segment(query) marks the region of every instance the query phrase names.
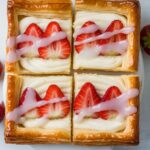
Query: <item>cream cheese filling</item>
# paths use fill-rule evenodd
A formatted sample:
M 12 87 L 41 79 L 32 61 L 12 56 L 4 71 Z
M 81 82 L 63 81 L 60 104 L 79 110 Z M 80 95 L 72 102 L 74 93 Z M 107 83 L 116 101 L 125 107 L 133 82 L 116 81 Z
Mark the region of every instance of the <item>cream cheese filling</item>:
M 75 74 L 75 96 L 77 95 L 84 83 L 85 84 L 86 82 L 90 82 L 95 86 L 97 93 L 101 96 L 102 96 L 110 86 L 116 86 L 123 92 L 127 90 L 125 83 L 123 79 L 123 78 L 116 76 L 108 76 L 92 74 Z M 119 116 L 113 119 L 109 120 L 104 120 L 100 118 L 96 119 L 88 118 L 84 118 L 83 120 L 79 121 L 76 119 L 76 115 L 74 114 L 73 120 L 74 124 L 74 128 L 81 129 L 89 129 L 101 131 L 110 132 L 117 132 L 122 130 L 125 129 L 126 125 L 126 120 L 123 118 Z
M 20 58 L 20 63 L 21 67 L 25 70 L 27 70 L 34 73 L 47 73 L 51 72 L 52 73 L 65 72 L 69 72 L 70 67 L 71 57 L 69 57 L 66 59 L 47 59 L 49 60 L 39 58 L 37 57 L 25 57 L 21 59 Z M 36 23 L 44 31 L 49 23 L 52 21 L 54 21 L 58 22 L 61 27 L 67 35 L 68 38 L 71 43 L 71 20 L 67 20 L 53 19 L 47 19 L 31 17 L 24 17 L 19 23 L 19 25 L 20 33 L 24 33 L 24 32 L 28 26 L 32 23 Z
M 96 130 L 106 132 L 117 132 L 123 130 L 125 128 L 126 124 L 125 120 L 122 120 L 124 119 L 117 117 L 119 118 L 117 118 L 110 120 L 105 120 L 100 118 L 96 119 L 88 119 L 90 118 L 86 119 L 87 118 L 83 119 L 84 120 L 80 122 L 76 122 L 74 118 L 74 128 L 83 129 Z
M 53 76 L 49 77 L 24 77 L 22 83 L 22 87 L 21 94 L 25 88 L 28 87 L 34 88 L 39 94 L 42 98 L 44 97 L 47 89 L 51 84 L 55 84 L 60 87 L 60 88 L 64 94 L 68 99 L 71 103 L 72 91 L 72 85 L 71 77 L 63 76 Z M 19 125 L 20 124 L 25 127 L 34 128 L 32 127 L 39 128 L 51 128 L 55 129 L 60 128 L 62 129 L 63 128 L 70 130 L 70 123 L 71 125 L 70 118 L 70 114 L 68 114 L 68 116 L 64 118 L 56 119 L 39 118 L 35 118 L 34 116 L 37 115 L 33 113 L 35 113 L 35 111 L 33 111 L 26 114 L 26 115 L 21 117 L 19 121 Z M 33 118 L 32 116 L 33 115 Z
M 80 57 L 76 51 L 74 53 L 74 69 L 84 69 L 82 68 L 89 69 L 111 69 L 118 68 L 122 66 L 123 60 L 125 56 L 126 55 L 114 56 L 99 56 L 92 58 L 84 58 Z M 74 28 L 75 32 L 78 31 L 85 22 L 90 20 L 91 21 L 95 22 L 100 28 L 103 31 L 105 31 L 108 26 L 109 26 L 112 21 L 117 20 L 121 20 L 125 27 L 127 23 L 127 19 L 123 16 L 113 13 L 108 13 L 92 12 L 82 11 L 78 11 L 76 14 L 76 16 L 74 24 Z
M 67 116 L 67 117 L 59 119 L 55 119 L 51 120 L 43 118 L 30 119 L 25 117 L 21 117 L 20 120 L 20 125 L 21 123 L 24 127 L 31 128 L 38 128 L 53 129 L 61 129 L 66 128 L 64 129 L 70 130 L 70 115 Z

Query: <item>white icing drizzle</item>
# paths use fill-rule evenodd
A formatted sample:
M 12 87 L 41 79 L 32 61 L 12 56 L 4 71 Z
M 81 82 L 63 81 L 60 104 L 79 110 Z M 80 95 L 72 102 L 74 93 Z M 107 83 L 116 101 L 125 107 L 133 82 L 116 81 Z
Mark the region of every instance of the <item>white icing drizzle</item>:
M 30 50 L 38 51 L 38 48 L 47 46 L 56 41 L 58 41 L 66 38 L 67 36 L 65 32 L 62 31 L 58 32 L 54 32 L 51 36 L 44 38 L 40 38 L 42 39 L 29 35 L 22 34 L 16 37 L 16 40 L 14 37 L 10 37 L 7 42 L 7 44 L 8 48 L 12 48 L 14 49 L 15 45 L 21 42 L 25 42 L 30 41 L 33 43 L 31 46 L 27 46 L 20 49 L 15 50 L 11 50 L 8 52 L 7 57 L 7 61 L 11 63 L 15 62 L 19 60 L 23 54 L 25 54 Z
M 125 117 L 137 112 L 137 108 L 134 106 L 128 106 L 128 100 L 135 97 L 139 95 L 139 90 L 137 89 L 131 89 L 121 95 L 108 101 L 102 102 L 94 106 L 80 110 L 81 111 L 76 111 L 80 114 L 78 115 L 76 115 L 76 120 L 81 121 L 84 117 L 89 116 L 96 112 L 104 111 L 109 110 L 116 110 L 118 112 L 119 116 L 124 117 Z
M 7 114 L 6 117 L 7 119 L 11 121 L 18 122 L 20 117 L 21 116 L 27 112 L 35 108 L 43 106 L 48 104 L 57 103 L 62 101 L 66 101 L 68 99 L 65 97 L 59 98 L 55 98 L 48 101 L 47 100 L 37 101 L 36 100 L 36 96 L 34 90 L 32 88 L 28 88 L 26 94 L 25 98 L 24 103 L 16 108 L 12 111 Z
M 50 35 L 49 37 L 40 39 L 37 43 L 37 47 L 40 48 L 38 47 L 43 47 L 47 46 L 52 43 L 56 41 L 58 41 L 66 38 L 67 36 L 65 32 L 62 31 L 58 32 L 54 32 L 51 37 Z
M 101 28 L 97 25 L 95 24 L 94 24 L 92 25 L 78 29 L 74 34 L 74 37 L 78 36 L 78 35 L 91 33 L 95 32 Z
M 16 44 L 16 38 L 15 37 L 11 37 L 7 39 L 7 43 L 5 44 L 9 47 L 7 48 L 14 48 Z
M 16 41 L 17 45 L 18 43 L 30 41 L 34 43 L 35 42 L 41 38 L 39 38 L 35 37 L 35 36 L 23 34 L 21 34 L 16 37 Z M 9 45 L 8 44 L 8 46 L 9 46 Z
M 127 34 L 128 34 L 134 31 L 134 27 L 125 27 L 119 30 L 115 30 L 112 32 L 104 32 L 104 33 L 97 36 L 88 38 L 80 42 L 74 42 L 74 44 L 75 46 L 87 43 L 102 39 L 107 39 L 111 37 L 120 33 Z
M 86 58 L 94 58 L 98 56 L 100 54 L 104 54 L 109 52 L 113 52 L 113 51 L 118 53 L 120 54 L 124 54 L 126 52 L 128 45 L 128 40 L 124 40 L 122 41 L 110 43 L 104 45 L 98 46 L 93 47 L 95 48 L 89 48 L 87 47 L 78 54 L 79 57 Z

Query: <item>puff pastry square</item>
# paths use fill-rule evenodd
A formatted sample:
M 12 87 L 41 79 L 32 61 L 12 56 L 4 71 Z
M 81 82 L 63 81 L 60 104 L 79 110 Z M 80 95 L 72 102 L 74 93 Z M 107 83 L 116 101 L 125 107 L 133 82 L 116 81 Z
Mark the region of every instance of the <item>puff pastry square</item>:
M 72 5 L 70 0 L 65 0 L 61 1 L 55 0 L 50 1 L 48 0 L 35 0 L 37 1 L 29 0 L 26 1 L 22 0 L 9 0 L 8 3 L 8 43 L 13 43 L 18 35 L 26 34 L 35 36 L 34 35 L 31 30 L 29 31 L 28 29 L 31 24 L 37 25 L 40 29 L 36 30 L 43 30 L 36 36 L 44 37 L 49 24 L 56 22 L 59 31 L 63 31 L 65 33 L 67 41 L 59 40 L 51 44 L 51 46 L 48 46 L 46 52 L 41 51 L 40 55 L 39 49 L 40 47 L 35 48 L 33 45 L 34 42 L 30 43 L 31 41 L 27 44 L 21 44 L 17 42 L 14 44 L 7 44 L 7 52 L 6 71 L 19 74 L 69 74 L 71 67 L 71 55 L 72 23 Z M 12 61 L 11 59 L 14 59 L 15 56 L 12 56 L 10 52 L 17 50 L 15 49 L 19 50 L 25 47 L 29 47 L 28 51 L 21 55 L 21 58 Z M 69 51 L 66 57 L 62 55 L 66 55 L 66 49 Z M 60 50 L 62 48 L 64 52 Z M 60 37 L 57 35 L 58 39 Z M 46 54 L 48 56 L 43 56 Z M 57 56 L 61 54 L 62 56 Z M 24 41 L 28 41 L 27 39 Z
M 139 44 L 140 22 L 140 9 L 139 2 L 136 0 L 96 0 L 76 0 L 75 11 L 74 32 L 74 61 L 73 68 L 76 70 L 97 70 L 118 71 L 133 72 L 137 71 L 138 67 Z M 110 39 L 105 36 L 104 40 L 100 39 L 96 41 L 100 46 L 98 49 L 98 54 L 96 47 L 92 47 L 93 42 L 86 41 L 88 39 L 94 36 L 97 36 L 106 32 L 111 32 L 118 28 L 123 29 L 123 27 L 129 27 L 128 29 L 134 28 L 132 31 L 125 35 L 117 35 L 117 33 L 114 37 Z M 93 27 L 80 31 L 80 29 L 84 27 L 88 27 L 95 24 L 97 29 L 99 26 L 98 30 L 93 30 Z M 122 45 L 119 49 L 114 43 L 121 40 L 123 42 L 117 42 Z M 116 50 L 125 50 L 121 55 L 121 51 L 116 54 L 112 53 Z M 93 55 L 94 50 L 97 56 Z M 86 42 L 88 43 L 83 44 L 84 39 Z M 128 43 L 124 48 L 124 43 Z M 90 50 L 90 48 L 92 53 L 88 54 Z M 80 54 L 84 51 L 87 51 L 83 54 Z M 105 43 L 107 46 L 104 47 Z
M 86 117 L 81 120 L 77 120 L 75 111 L 73 113 L 73 142 L 77 144 L 88 145 L 113 145 L 138 144 L 139 138 L 139 96 L 132 98 L 127 101 L 129 105 L 135 106 L 137 108 L 137 112 L 122 119 L 117 120 L 117 118 L 111 119 L 106 119 L 104 115 L 103 115 L 99 118 Z M 111 76 L 106 75 L 88 74 L 75 74 L 75 87 L 74 91 L 75 95 L 74 97 L 76 98 L 81 88 L 85 83 L 89 82 L 94 85 L 95 89 L 99 96 L 103 97 L 103 101 L 104 99 L 104 95 L 107 89 L 112 86 L 116 86 L 123 92 L 133 88 L 139 89 L 139 80 L 137 76 L 131 75 Z M 81 104 L 82 103 L 78 103 L 78 108 Z M 80 95 L 80 99 L 83 96 L 83 95 Z M 74 106 L 75 104 L 75 100 L 74 101 Z M 83 94 L 83 90 L 82 93 Z M 75 109 L 75 105 L 74 108 Z
M 36 119 L 31 116 L 35 114 L 33 113 L 26 115 L 20 116 L 18 123 L 10 120 L 7 117 L 8 113 L 12 112 L 16 107 L 18 107 L 19 100 L 24 89 L 28 87 L 32 88 L 37 91 L 38 94 L 42 97 L 44 96 L 48 87 L 49 86 L 53 84 L 57 85 L 61 90 L 65 96 L 68 100 L 71 107 L 72 91 L 72 77 L 68 76 L 55 76 L 39 77 L 27 76 L 7 75 L 6 78 L 7 87 L 6 88 L 6 97 L 7 101 L 6 106 L 5 130 L 5 139 L 6 143 L 26 144 L 47 143 L 70 143 L 71 141 L 71 108 L 70 109 L 70 110 L 66 116 L 61 118 L 47 118 L 50 119 L 45 122 L 36 122 Z M 31 117 L 33 118 L 29 118 L 28 115 Z

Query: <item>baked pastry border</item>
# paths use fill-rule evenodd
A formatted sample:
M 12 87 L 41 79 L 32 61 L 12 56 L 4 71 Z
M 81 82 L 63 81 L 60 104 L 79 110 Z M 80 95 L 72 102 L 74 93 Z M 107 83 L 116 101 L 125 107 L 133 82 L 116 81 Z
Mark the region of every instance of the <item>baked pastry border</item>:
M 70 132 L 67 131 L 69 130 L 59 129 L 53 129 L 31 128 L 26 128 L 16 125 L 14 121 L 10 121 L 5 118 L 5 142 L 8 143 L 26 144 L 49 143 L 70 143 L 71 141 L 71 124 L 70 126 Z M 7 101 L 6 106 L 6 115 L 9 111 L 10 113 L 18 104 L 18 98 L 20 95 L 21 90 L 18 93 L 18 89 L 21 89 L 22 82 L 23 80 L 23 76 L 11 75 L 7 75 L 6 80 L 7 81 L 6 96 Z M 70 113 L 70 120 L 71 118 L 71 111 Z M 70 122 L 71 123 L 71 119 Z
M 36 0 L 36 2 L 33 0 L 8 0 L 8 21 L 9 19 L 8 27 L 9 25 L 8 32 L 8 37 L 10 36 L 14 36 L 18 33 L 15 33 L 13 29 L 16 28 L 14 23 L 15 19 L 16 18 L 12 15 L 15 13 L 14 7 L 18 8 L 17 12 L 19 9 L 26 11 L 32 10 L 31 13 L 35 11 L 42 11 L 46 9 L 53 9 L 54 7 L 54 12 L 57 9 L 63 8 L 65 10 L 69 13 L 70 13 L 70 3 L 68 7 L 68 4 L 66 4 L 70 2 L 70 0 L 63 0 L 61 1 L 57 0 L 53 0 L 54 4 L 54 5 L 50 5 L 46 3 L 50 1 L 48 0 L 42 1 L 44 0 Z M 5 120 L 5 139 L 6 143 L 27 144 L 27 143 L 31 144 L 44 143 L 70 143 L 71 141 L 61 139 L 57 139 L 58 137 L 63 136 L 62 132 L 61 130 L 58 134 L 57 132 L 57 137 L 53 138 L 41 136 L 43 132 L 38 134 L 36 134 L 36 140 L 32 139 L 31 141 L 31 134 L 33 138 L 33 134 L 35 133 L 27 132 L 21 129 L 20 132 L 17 131 L 13 122 Z M 134 144 L 138 144 L 139 140 L 139 126 L 138 121 L 139 117 L 139 113 L 135 114 L 137 115 L 130 116 L 130 118 L 129 118 L 132 122 L 132 127 L 133 127 L 132 131 L 135 133 L 131 135 L 129 133 L 128 136 L 124 135 L 121 140 L 121 135 L 117 140 L 110 139 L 110 142 L 106 139 L 111 135 L 109 134 L 105 135 L 105 133 L 104 132 L 105 137 L 102 139 L 101 143 L 99 143 L 100 141 L 93 142 L 94 140 L 94 136 L 92 140 L 92 141 L 85 140 L 83 139 L 79 140 L 79 137 L 76 141 L 72 141 L 76 144 L 89 145 L 115 145 Z M 16 103 L 14 105 L 13 100 L 21 93 L 15 94 L 18 92 L 12 92 L 12 89 L 15 89 L 15 84 L 21 84 L 19 83 L 18 82 L 18 77 L 20 81 L 21 79 L 19 76 L 15 75 L 14 76 L 10 75 L 7 82 L 8 88 L 7 95 L 7 99 L 9 99 L 9 101 L 7 101 L 7 105 L 6 112 L 10 111 L 14 108 Z M 134 9 L 139 9 L 139 4 L 137 0 L 118 0 L 120 1 L 116 2 L 113 0 L 103 0 L 104 3 L 113 4 L 115 10 L 118 5 L 117 3 L 123 4 L 124 6 L 122 7 L 129 6 L 131 7 L 124 9 L 126 10 L 131 9 L 134 14 L 134 16 L 138 16 L 140 17 L 139 11 L 138 11 Z M 135 56 L 134 57 L 135 61 L 134 64 L 127 69 L 121 70 L 124 71 L 129 71 L 133 72 L 137 70 L 138 62 L 138 52 L 139 45 L 136 44 L 140 42 L 139 41 L 138 36 L 136 37 L 138 38 L 134 40 L 134 44 L 132 48 L 132 53 L 130 53 L 129 57 Z M 26 73 L 21 72 L 18 68 L 18 64 L 14 63 L 11 65 L 7 63 L 6 64 L 6 71 L 9 72 L 20 74 L 28 74 Z M 96 4 L 96 9 L 100 9 L 99 8 L 98 4 L 103 2 L 102 1 L 97 2 L 95 0 L 89 1 L 91 0 L 76 0 L 80 4 L 78 9 L 76 10 L 81 10 L 81 6 L 80 6 L 83 1 L 87 1 L 86 6 L 88 10 L 92 10 L 92 4 L 90 8 L 90 2 L 91 4 L 96 2 L 97 6 Z M 138 77 L 135 77 L 130 79 L 133 84 L 131 85 L 134 87 L 139 87 Z M 137 103 L 138 98 L 132 101 L 131 99 L 131 103 L 136 104 L 138 107 L 139 103 L 138 101 Z M 139 34 L 139 26 L 138 26 L 136 32 L 135 30 L 134 35 L 137 35 Z M 58 2 L 62 3 L 61 4 L 56 7 L 53 6 Z M 137 26 L 140 19 L 132 18 L 133 20 L 135 19 L 137 22 Z M 134 46 L 137 50 L 137 51 L 133 50 Z M 37 138 L 40 134 L 41 138 Z M 59 15 L 63 16 L 62 15 L 61 12 Z M 5 50 L 8 52 L 9 50 L 10 49 Z M 116 69 L 115 71 L 121 71 Z M 122 140 L 124 137 L 124 143 Z M 119 10 L 122 12 L 122 9 Z M 113 138 L 113 136 L 110 137 Z
M 128 36 L 129 42 L 130 40 L 129 45 L 126 56 L 125 57 L 123 60 L 122 66 L 120 67 L 110 69 L 98 68 L 85 68 L 81 67 L 75 70 L 96 70 L 115 71 L 132 72 L 136 72 L 138 69 L 138 61 L 140 45 L 140 4 L 138 0 L 117 0 L 119 1 L 111 0 L 76 0 L 75 11 L 75 12 L 80 11 L 84 11 L 103 12 L 111 12 L 119 14 L 125 16 L 127 19 L 127 24 L 134 26 L 135 28 L 134 32 L 129 34 Z M 74 50 L 75 52 L 75 47 Z
M 104 132 L 95 130 L 85 129 L 79 129 L 73 128 L 73 141 L 75 144 L 88 145 L 137 145 L 139 142 L 139 95 L 138 97 L 130 99 L 129 101 L 129 105 L 132 105 L 137 107 L 138 109 L 137 113 L 134 114 L 127 117 L 126 120 L 126 129 L 122 132 L 114 132 L 116 133 L 110 132 Z M 126 88 L 135 88 L 140 89 L 140 85 L 138 76 L 134 75 L 121 75 L 121 79 L 122 77 L 126 83 L 124 84 L 128 87 Z M 100 75 L 97 75 L 97 77 L 99 76 L 100 78 Z M 93 74 L 94 75 L 92 76 L 96 75 L 97 74 Z M 91 74 L 89 74 L 89 75 L 93 75 Z M 110 75 L 105 75 L 108 76 Z
M 7 17 L 8 15 L 8 33 L 7 37 L 9 38 L 12 37 L 16 37 L 18 34 L 18 17 L 19 15 L 24 16 L 28 16 L 33 15 L 31 16 L 47 17 L 47 15 L 53 17 L 53 18 L 70 19 L 71 23 L 72 21 L 72 5 L 71 0 L 60 0 L 62 1 L 57 0 L 53 0 L 51 1 L 47 0 L 41 1 L 43 0 L 35 0 L 37 1 L 31 0 L 25 0 L 27 1 L 21 0 L 8 0 Z M 71 58 L 72 58 L 71 54 L 69 58 L 69 68 L 62 72 L 54 72 L 42 73 L 44 72 L 39 73 L 31 72 L 27 70 L 22 68 L 19 62 L 19 61 L 12 63 L 10 63 L 6 61 L 5 65 L 6 67 L 6 72 L 14 73 L 19 74 L 31 74 L 35 75 L 40 74 L 69 74 L 71 70 L 72 62 Z M 14 50 L 12 49 L 7 47 L 6 50 L 6 56 L 8 52 L 9 51 Z M 70 26 L 71 33 L 72 35 L 72 29 Z M 71 43 L 73 42 L 71 41 L 70 41 Z

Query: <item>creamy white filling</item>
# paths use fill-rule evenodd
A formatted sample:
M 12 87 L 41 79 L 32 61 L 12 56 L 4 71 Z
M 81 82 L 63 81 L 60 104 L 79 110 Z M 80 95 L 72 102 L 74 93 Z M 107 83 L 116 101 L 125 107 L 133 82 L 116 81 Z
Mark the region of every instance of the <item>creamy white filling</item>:
M 104 94 L 109 87 L 112 86 L 116 86 L 123 92 L 127 90 L 127 88 L 124 81 L 121 77 L 115 76 L 108 76 L 92 74 L 75 74 L 75 96 L 77 95 L 83 85 L 87 82 L 91 82 L 95 87 L 97 92 L 100 96 L 104 95 Z M 109 120 L 105 120 L 98 118 L 100 119 L 94 119 L 88 118 L 90 119 L 84 118 L 83 120 L 79 121 L 77 121 L 75 115 L 74 116 L 73 120 L 74 122 L 74 126 L 75 128 L 84 129 L 90 129 L 102 131 L 107 131 L 116 132 L 124 129 L 125 128 L 126 120 L 120 117 L 115 118 L 117 119 Z
M 72 85 L 71 77 L 63 76 L 52 76 L 48 77 L 25 77 L 23 78 L 22 89 L 21 94 L 25 88 L 28 87 L 34 88 L 39 94 L 42 98 L 44 97 L 47 89 L 51 84 L 55 84 L 60 87 L 60 88 L 64 94 L 68 99 L 71 103 L 72 91 Z M 68 114 L 68 116 L 64 118 L 56 119 L 50 119 L 52 120 L 45 118 L 37 118 L 37 112 L 35 111 L 31 111 L 24 116 L 20 118 L 19 124 L 24 125 L 22 126 L 31 128 L 35 127 L 46 128 L 51 128 L 55 129 L 60 128 L 67 128 L 69 131 L 70 129 L 70 114 Z
M 74 120 L 74 128 L 83 129 L 96 130 L 106 132 L 116 132 L 120 131 L 124 129 L 126 124 L 125 121 L 126 120 L 122 120 L 124 119 L 117 117 L 119 118 L 116 118 L 112 120 L 104 120 L 100 118 L 96 119 L 86 118 L 88 119 L 83 119 L 83 120 L 79 122 Z
M 70 68 L 70 61 L 71 57 L 68 57 L 68 58 L 64 60 L 65 59 L 47 59 L 49 60 L 39 58 L 35 58 L 35 57 L 30 58 L 27 56 L 31 56 L 30 57 L 35 54 L 30 53 L 30 54 L 25 55 L 28 57 L 22 58 L 20 59 L 20 63 L 22 68 L 25 70 L 27 70 L 34 73 L 50 73 L 65 72 L 69 72 Z M 24 17 L 19 23 L 19 25 L 20 33 L 24 33 L 24 32 L 28 26 L 32 23 L 36 23 L 39 27 L 40 26 L 43 31 L 45 30 L 47 26 L 51 21 L 54 21 L 58 22 L 61 27 L 65 33 L 66 33 L 69 40 L 71 43 L 71 20 L 67 20 L 53 19 L 47 19 L 31 17 Z
M 49 72 L 53 73 L 66 72 L 68 73 L 70 68 L 70 58 L 68 59 L 51 59 L 45 60 L 41 58 L 21 58 L 20 63 L 21 65 L 24 69 L 34 73 L 49 73 Z
M 113 13 L 97 12 L 82 11 L 78 11 L 76 14 L 74 25 L 75 30 L 80 29 L 83 24 L 87 21 L 92 21 L 96 23 L 98 25 L 99 25 L 101 30 L 104 31 L 105 31 L 105 29 L 109 26 L 112 21 L 117 20 L 121 20 L 124 25 L 125 25 L 127 24 L 127 20 L 125 16 L 124 18 L 124 16 Z
M 63 128 L 70 130 L 70 115 L 67 116 L 67 117 L 59 119 L 55 119 L 51 120 L 44 118 L 29 119 L 25 117 L 21 117 L 20 120 L 20 125 L 21 123 L 24 127 L 31 128 L 35 127 L 38 128 L 53 129 L 65 129 Z
M 120 67 L 123 61 L 123 57 L 124 57 L 123 55 L 117 56 L 100 56 L 91 58 L 87 57 L 86 59 L 84 56 L 84 58 L 77 54 L 77 52 L 73 52 L 75 53 L 74 56 L 74 69 L 89 69 L 87 68 L 94 69 L 100 68 L 103 69 L 112 69 Z
M 80 57 L 76 51 L 74 53 L 74 69 L 83 69 L 81 68 L 90 69 L 88 68 L 93 69 L 111 69 L 118 68 L 122 66 L 123 58 L 124 60 L 125 55 L 117 56 L 99 56 L 92 58 L 84 58 Z M 112 21 L 117 20 L 121 20 L 125 27 L 127 23 L 127 19 L 123 16 L 117 14 L 111 13 L 90 12 L 82 11 L 78 11 L 76 14 L 75 23 L 74 21 L 74 26 L 75 32 L 79 30 L 85 22 L 90 20 L 91 21 L 95 22 L 98 26 L 99 25 L 101 30 L 104 31 L 105 31 L 108 26 L 109 26 Z

